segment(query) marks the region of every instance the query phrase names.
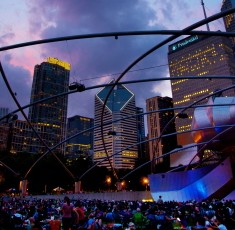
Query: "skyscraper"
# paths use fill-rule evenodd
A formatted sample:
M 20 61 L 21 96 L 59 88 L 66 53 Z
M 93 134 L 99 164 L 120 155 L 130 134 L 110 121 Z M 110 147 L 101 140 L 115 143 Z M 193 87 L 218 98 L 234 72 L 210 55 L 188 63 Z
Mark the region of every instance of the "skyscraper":
M 68 95 L 61 97 L 59 97 L 36 104 L 30 107 L 29 112 L 29 120 L 33 123 L 39 124 L 41 128 L 38 131 L 43 140 L 46 142 L 49 147 L 53 147 L 55 145 L 59 143 L 63 140 L 65 136 L 67 113 Z M 69 84 L 70 64 L 57 59 L 49 57 L 47 61 L 35 66 L 33 80 L 30 103 L 33 103 L 39 100 L 63 93 L 67 92 Z M 33 148 L 29 152 L 38 152 L 42 153 L 47 149 L 41 144 L 43 143 L 39 143 L 36 137 L 33 133 L 32 143 L 28 144 Z M 60 152 L 64 152 L 64 145 L 63 145 L 55 149 Z M 33 143 L 35 139 L 35 144 Z
M 235 30 L 235 15 L 234 13 L 232 14 L 227 15 L 223 18 L 224 22 L 225 28 L 227 32 L 234 32 Z M 235 0 L 223 0 L 221 8 L 221 12 L 223 12 L 224 11 L 232 8 L 235 7 Z M 233 45 L 234 47 L 235 45 L 235 38 L 233 37 L 231 37 L 231 38 Z
M 2 120 L 1 122 L 0 120 L 0 150 L 6 150 L 7 146 L 8 138 L 9 128 L 9 124 L 7 124 L 6 120 Z M 1 109 L 0 107 L 0 118 L 1 118 L 7 115 L 8 113 L 9 115 L 9 108 L 2 107 Z
M 134 94 L 123 85 L 118 85 L 112 92 L 108 99 L 104 112 L 103 121 L 104 123 L 109 122 L 111 123 L 103 127 L 104 133 L 104 138 L 107 151 L 108 155 L 110 156 L 117 152 L 119 153 L 115 155 L 110 158 L 113 168 L 118 169 L 132 169 L 138 156 L 138 150 L 136 145 L 132 146 L 137 143 L 137 121 L 135 116 L 124 120 L 120 120 L 126 116 L 136 115 L 135 97 Z M 96 94 L 95 99 L 95 113 L 94 124 L 96 128 L 94 130 L 94 161 L 97 162 L 106 158 L 106 155 L 102 141 L 101 131 L 101 127 L 97 127 L 101 124 L 101 114 L 105 99 L 108 94 L 111 87 L 108 85 L 102 89 Z M 104 166 L 110 168 L 107 158 L 100 166 Z M 117 122 L 112 122 L 118 119 L 121 119 Z
M 150 159 L 153 159 L 153 157 L 160 157 L 165 154 L 169 152 L 175 148 L 177 144 L 176 137 L 175 135 L 170 136 L 159 139 L 150 140 L 165 134 L 175 133 L 175 122 L 168 123 L 174 116 L 174 111 L 172 110 L 167 111 L 151 113 L 147 115 L 147 121 L 149 136 L 149 149 Z M 146 100 L 146 111 L 148 112 L 165 109 L 173 107 L 172 98 L 166 97 L 155 96 Z M 156 160 L 156 163 L 160 163 L 164 162 L 165 169 L 170 166 L 169 161 L 170 157 L 165 157 Z M 166 124 L 167 128 L 165 129 Z
M 3 107 L 1 107 L 0 110 L 0 118 L 4 117 L 5 116 L 9 113 L 9 108 Z
M 227 76 L 231 76 L 235 74 L 235 60 L 231 46 L 231 42 L 229 38 L 212 36 L 210 37 L 194 35 L 196 36 L 190 36 L 179 41 L 169 46 L 169 50 L 168 57 L 171 83 L 174 107 L 188 106 L 203 97 L 209 95 L 218 89 L 222 89 L 235 83 L 230 79 L 211 79 L 209 78 L 192 80 L 194 79 L 172 80 L 177 76 L 184 76 L 188 77 L 193 76 L 220 75 Z M 192 117 L 193 109 L 187 110 L 188 118 L 186 119 L 176 118 L 176 128 L 177 132 L 187 131 L 191 130 Z M 193 142 L 190 133 L 185 133 L 177 136 L 178 145 L 185 145 Z M 234 96 L 234 88 L 223 93 L 224 96 Z M 206 100 L 203 101 L 198 104 L 205 104 Z M 176 114 L 180 111 L 175 110 Z
M 75 137 L 67 141 L 67 149 L 66 153 L 78 153 L 84 151 L 93 150 L 93 131 L 92 129 Z M 93 128 L 94 124 L 94 119 L 82 116 L 77 115 L 72 117 L 68 118 L 67 131 L 67 137 L 70 137 L 80 132 L 84 131 L 88 129 Z
M 146 159 L 149 157 L 147 156 L 146 155 L 146 143 L 142 143 L 140 142 L 144 142 L 146 138 L 145 135 L 145 128 L 144 117 L 143 112 L 144 114 L 144 109 L 139 107 L 136 107 L 136 112 L 137 116 L 139 113 L 139 116 L 136 117 L 137 123 L 137 142 L 142 144 L 139 144 L 138 147 L 138 157 L 142 159 Z M 140 115 L 141 113 L 143 115 Z
M 34 135 L 33 131 L 27 121 L 17 120 L 15 120 L 13 127 L 9 126 L 8 144 L 8 148 L 11 153 L 15 154 L 19 152 L 41 153 L 43 153 L 42 148 L 44 151 L 44 146 L 43 148 L 42 144 L 38 138 Z M 45 140 L 45 134 L 42 133 L 41 130 L 44 130 L 44 124 L 32 123 L 33 128 L 38 131 L 40 136 Z

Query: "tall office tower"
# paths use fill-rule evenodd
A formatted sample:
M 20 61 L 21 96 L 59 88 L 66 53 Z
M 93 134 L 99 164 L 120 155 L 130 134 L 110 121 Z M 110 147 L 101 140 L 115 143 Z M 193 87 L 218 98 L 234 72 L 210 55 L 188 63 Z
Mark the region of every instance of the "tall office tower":
M 40 143 L 38 140 L 37 143 L 34 137 L 32 142 L 32 136 L 33 132 L 30 126 L 27 121 L 17 120 L 14 122 L 14 126 L 10 127 L 10 131 L 11 135 L 9 135 L 8 140 L 8 147 L 11 153 L 15 154 L 19 152 L 23 152 L 36 153 L 31 151 L 34 149 L 34 148 L 30 146 L 30 143 L 34 143 L 37 147 Z M 45 127 L 44 126 L 39 124 L 36 124 L 32 123 L 32 127 L 33 126 L 35 130 L 40 130 Z
M 0 110 L 0 118 L 4 117 L 5 116 L 9 113 L 9 108 L 1 107 Z
M 68 118 L 67 129 L 67 138 L 75 135 L 83 131 L 87 130 L 89 130 L 67 141 L 66 153 L 80 153 L 84 151 L 93 150 L 93 133 L 94 119 L 77 115 L 72 117 Z
M 57 97 L 53 99 L 49 100 L 33 105 L 29 110 L 29 120 L 34 123 L 41 125 L 41 129 L 37 131 L 49 147 L 52 147 L 59 143 L 63 140 L 65 136 L 67 113 L 68 95 L 61 97 Z M 70 64 L 59 60 L 58 59 L 49 57 L 47 61 L 35 66 L 34 70 L 34 74 L 31 94 L 31 98 L 30 103 L 33 103 L 42 99 L 48 98 L 62 93 L 67 92 L 69 84 Z M 43 143 L 39 143 L 37 137 L 33 134 L 32 143 L 29 144 L 35 149 L 31 149 L 31 152 L 36 152 L 43 153 L 48 150 L 41 144 Z M 64 145 L 60 145 L 55 151 L 64 153 Z M 36 141 L 34 145 L 34 140 Z
M 212 79 L 208 78 L 202 79 L 192 79 L 172 80 L 178 76 L 184 76 L 188 77 L 193 76 L 219 75 L 226 76 L 233 76 L 235 73 L 235 59 L 231 47 L 231 43 L 230 39 L 221 37 L 209 37 L 194 35 L 196 36 L 190 36 L 175 43 L 169 46 L 169 50 L 168 57 L 172 91 L 173 97 L 174 107 L 188 106 L 202 98 L 216 91 L 216 90 L 225 88 L 234 84 L 234 81 L 230 79 Z M 191 128 L 193 109 L 187 109 L 188 118 L 186 119 L 176 118 L 176 128 L 177 132 L 190 131 Z M 192 138 L 190 133 L 185 133 L 177 136 L 178 145 L 185 145 L 193 142 Z M 234 96 L 234 88 L 223 93 L 224 96 Z M 205 100 L 198 104 L 204 104 L 208 101 Z M 176 115 L 180 110 L 175 110 Z
M 8 135 L 9 131 L 9 125 L 7 124 L 5 119 L 1 121 L 0 122 L 0 150 L 6 150 L 7 146 Z M 1 109 L 0 107 L 0 118 L 1 118 L 7 115 L 8 113 L 9 115 L 9 108 L 2 107 Z
M 118 85 L 111 93 L 108 99 L 104 110 L 103 119 L 104 126 L 103 127 L 103 136 L 108 156 L 112 157 L 109 158 L 113 168 L 118 169 L 131 169 L 135 166 L 135 162 L 138 157 L 138 149 L 136 144 L 137 142 L 137 123 L 135 115 L 136 113 L 135 98 L 134 94 L 123 85 Z M 107 158 L 105 161 L 106 153 L 103 145 L 101 127 L 99 127 L 101 124 L 101 114 L 104 103 L 108 94 L 110 90 L 111 86 L 108 85 L 102 89 L 96 94 L 95 99 L 95 114 L 94 123 L 95 127 L 94 132 L 94 161 L 96 162 L 104 160 L 99 166 L 104 166 L 110 169 L 110 165 Z M 122 119 L 126 116 L 134 116 L 127 119 Z M 109 83 L 113 83 L 112 81 Z M 112 155 L 118 153 L 113 156 Z
M 235 15 L 234 13 L 232 14 L 227 15 L 223 18 L 224 22 L 225 28 L 227 32 L 234 32 L 235 30 Z M 235 7 L 235 0 L 223 0 L 221 8 L 221 12 L 223 12 L 224 11 Z M 235 46 L 235 38 L 233 37 L 231 37 L 231 38 L 233 44 L 231 45 Z
M 140 116 L 136 116 L 137 124 L 137 142 L 141 144 L 138 145 L 138 157 L 142 159 L 147 159 L 146 152 L 146 142 L 143 141 L 147 140 L 146 139 L 145 134 L 145 128 L 144 117 L 143 112 L 144 114 L 144 109 L 139 107 L 136 107 L 136 114 Z M 140 143 L 143 142 L 144 142 L 144 143 Z
M 5 124 L 0 124 L 0 151 L 3 151 L 7 149 L 7 143 L 8 137 L 9 127 Z
M 176 148 L 177 143 L 176 139 L 176 135 L 171 135 L 167 137 L 156 138 L 166 134 L 175 133 L 175 122 L 169 122 L 174 116 L 174 110 L 165 110 L 169 108 L 173 108 L 172 98 L 166 97 L 155 96 L 146 100 L 146 111 L 149 112 L 163 110 L 162 112 L 157 112 L 151 113 L 147 115 L 147 119 L 149 143 L 149 149 L 150 159 L 153 159 L 153 157 L 160 157 L 167 153 Z M 156 164 L 163 163 L 165 169 L 170 167 L 170 157 L 168 156 L 162 158 L 156 159 Z

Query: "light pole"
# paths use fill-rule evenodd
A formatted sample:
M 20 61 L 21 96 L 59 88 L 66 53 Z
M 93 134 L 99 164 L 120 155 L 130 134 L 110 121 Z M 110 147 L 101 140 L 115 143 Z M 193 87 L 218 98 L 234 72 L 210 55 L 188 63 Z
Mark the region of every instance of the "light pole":
M 111 181 L 111 177 L 107 177 L 106 180 L 106 182 L 108 186 L 108 190 L 110 190 Z
M 145 189 L 147 192 L 149 182 L 148 178 L 144 178 L 143 181 L 144 186 L 145 184 Z

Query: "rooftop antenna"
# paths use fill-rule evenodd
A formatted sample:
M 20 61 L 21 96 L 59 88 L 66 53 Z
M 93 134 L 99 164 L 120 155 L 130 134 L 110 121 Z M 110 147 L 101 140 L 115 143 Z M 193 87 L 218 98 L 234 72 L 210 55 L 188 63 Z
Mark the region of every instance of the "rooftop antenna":
M 201 4 L 203 9 L 205 20 L 207 17 L 204 4 L 203 0 L 201 0 Z M 206 25 L 207 27 L 207 31 L 211 31 L 210 30 L 208 22 Z

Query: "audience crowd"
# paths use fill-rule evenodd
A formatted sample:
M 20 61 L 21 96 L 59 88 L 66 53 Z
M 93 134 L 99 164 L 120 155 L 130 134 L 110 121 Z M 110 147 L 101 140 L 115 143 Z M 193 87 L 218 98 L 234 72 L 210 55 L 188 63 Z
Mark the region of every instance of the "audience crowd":
M 137 201 L 111 201 L 70 199 L 66 196 L 63 200 L 59 199 L 41 199 L 34 197 L 10 197 L 2 196 L 0 199 L 0 230 L 69 230 L 84 230 L 88 229 L 95 230 L 121 229 L 126 230 L 137 229 L 156 230 L 187 229 L 191 230 L 200 229 L 204 229 L 211 230 L 215 229 L 226 230 L 231 230 L 235 229 L 235 200 L 206 200 L 201 202 L 191 201 L 184 202 L 170 201 L 164 202 L 160 197 L 158 201 L 151 202 Z

